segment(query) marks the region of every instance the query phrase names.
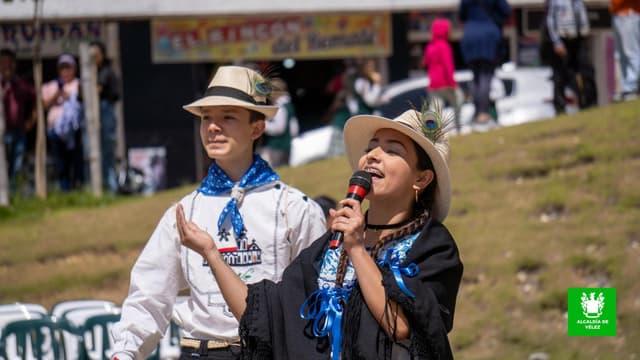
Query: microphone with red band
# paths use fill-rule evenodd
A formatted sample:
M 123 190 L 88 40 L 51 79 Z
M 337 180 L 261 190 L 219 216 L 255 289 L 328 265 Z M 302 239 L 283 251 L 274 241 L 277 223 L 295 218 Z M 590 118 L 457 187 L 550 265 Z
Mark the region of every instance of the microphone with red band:
M 352 176 L 349 181 L 349 188 L 345 199 L 355 199 L 360 203 L 371 189 L 371 175 L 364 171 L 356 171 Z M 344 235 L 341 231 L 337 231 L 332 234 L 329 245 L 329 249 L 334 249 L 338 248 L 343 241 Z

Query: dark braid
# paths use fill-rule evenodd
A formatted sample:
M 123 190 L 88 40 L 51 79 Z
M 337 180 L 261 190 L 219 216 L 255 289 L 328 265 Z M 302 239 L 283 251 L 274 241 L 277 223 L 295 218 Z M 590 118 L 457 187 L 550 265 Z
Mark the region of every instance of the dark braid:
M 336 281 L 335 283 L 336 287 L 342 287 L 347 268 L 348 262 L 348 257 L 347 253 L 344 248 L 343 248 L 340 255 L 336 276 Z

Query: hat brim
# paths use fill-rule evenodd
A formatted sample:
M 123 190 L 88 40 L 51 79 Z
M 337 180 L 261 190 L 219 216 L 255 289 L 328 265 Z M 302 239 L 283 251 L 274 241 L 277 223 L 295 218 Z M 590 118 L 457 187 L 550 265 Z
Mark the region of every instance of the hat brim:
M 435 219 L 441 222 L 446 218 L 450 207 L 451 197 L 451 181 L 449 169 L 445 160 L 440 153 L 431 142 L 423 135 L 406 125 L 383 117 L 372 115 L 356 115 L 347 121 L 344 128 L 344 140 L 347 156 L 350 164 L 353 170 L 357 170 L 359 161 L 368 146 L 370 140 L 379 129 L 393 129 L 409 137 L 423 149 L 431 159 L 437 179 L 437 186 L 431 215 Z
M 264 114 L 267 120 L 273 118 L 278 110 L 278 106 L 266 105 L 257 105 L 241 100 L 223 96 L 208 96 L 195 101 L 187 105 L 183 106 L 184 109 L 199 117 L 203 116 L 200 108 L 208 106 L 235 106 L 258 112 Z

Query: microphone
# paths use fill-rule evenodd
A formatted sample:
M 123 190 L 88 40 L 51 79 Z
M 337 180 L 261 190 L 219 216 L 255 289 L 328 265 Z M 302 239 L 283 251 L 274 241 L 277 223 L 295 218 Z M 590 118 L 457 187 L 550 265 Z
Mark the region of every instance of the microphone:
M 354 199 L 361 202 L 370 190 L 371 188 L 371 175 L 365 171 L 356 171 L 352 176 L 349 181 L 349 188 L 345 199 Z M 339 247 L 343 240 L 344 236 L 343 232 L 337 231 L 332 234 L 329 245 L 329 249 L 335 249 Z

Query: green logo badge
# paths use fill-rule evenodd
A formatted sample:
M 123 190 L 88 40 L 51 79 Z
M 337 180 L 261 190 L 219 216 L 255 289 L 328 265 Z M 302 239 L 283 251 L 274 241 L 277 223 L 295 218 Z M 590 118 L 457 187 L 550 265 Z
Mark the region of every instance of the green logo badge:
M 616 288 L 568 288 L 568 336 L 616 336 Z

